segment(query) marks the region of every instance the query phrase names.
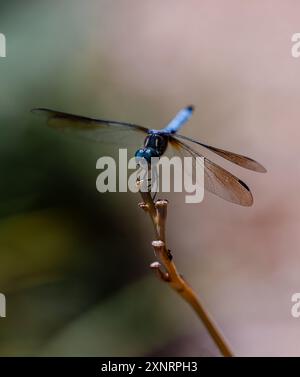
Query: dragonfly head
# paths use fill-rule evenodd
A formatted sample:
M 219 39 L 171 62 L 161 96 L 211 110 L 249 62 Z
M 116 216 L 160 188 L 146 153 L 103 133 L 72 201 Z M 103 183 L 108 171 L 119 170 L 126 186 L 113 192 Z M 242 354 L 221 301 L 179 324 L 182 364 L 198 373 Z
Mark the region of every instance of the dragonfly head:
M 144 147 L 146 148 L 142 148 L 136 151 L 135 156 L 137 162 L 142 159 L 146 160 L 147 163 L 151 163 L 151 158 L 157 157 L 161 157 L 160 156 L 157 150 L 151 147 Z

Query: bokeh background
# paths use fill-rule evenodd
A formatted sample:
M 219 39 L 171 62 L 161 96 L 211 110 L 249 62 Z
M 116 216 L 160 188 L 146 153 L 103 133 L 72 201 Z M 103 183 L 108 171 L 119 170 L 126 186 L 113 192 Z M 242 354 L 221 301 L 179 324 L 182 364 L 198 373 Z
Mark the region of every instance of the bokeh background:
M 96 159 L 102 155 L 114 155 L 116 148 L 66 137 L 47 128 L 43 119 L 34 117 L 29 111 L 32 107 L 47 107 L 78 114 L 132 122 L 152 127 L 161 127 L 182 107 L 192 102 L 197 110 L 183 133 L 208 143 L 254 157 L 268 168 L 268 175 L 252 173 L 214 158 L 249 184 L 256 199 L 252 208 L 241 208 L 207 193 L 203 204 L 185 205 L 183 195 L 165 195 L 169 200 L 168 238 L 177 266 L 203 300 L 238 356 L 300 356 L 300 320 L 291 316 L 291 294 L 300 291 L 299 139 L 300 135 L 300 60 L 291 56 L 291 35 L 300 31 L 300 3 L 295 1 L 244 1 L 106 0 L 0 1 L 0 31 L 7 37 L 7 58 L 0 58 L 0 291 L 7 297 L 7 318 L 0 318 L 0 355 L 179 356 L 217 356 L 218 352 L 192 310 L 149 270 L 149 264 L 155 260 L 151 246 L 153 234 L 149 219 L 138 208 L 139 196 L 130 193 L 100 194 L 96 191 Z

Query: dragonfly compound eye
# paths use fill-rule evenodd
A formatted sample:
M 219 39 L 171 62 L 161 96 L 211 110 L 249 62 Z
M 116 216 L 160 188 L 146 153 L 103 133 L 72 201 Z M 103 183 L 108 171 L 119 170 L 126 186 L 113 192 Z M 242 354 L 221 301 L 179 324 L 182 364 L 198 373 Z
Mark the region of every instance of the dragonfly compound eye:
M 137 160 L 141 159 L 145 159 L 148 163 L 151 163 L 151 158 L 154 157 L 159 157 L 159 155 L 157 151 L 153 148 L 142 148 L 144 149 L 139 149 L 135 154 L 135 156 Z

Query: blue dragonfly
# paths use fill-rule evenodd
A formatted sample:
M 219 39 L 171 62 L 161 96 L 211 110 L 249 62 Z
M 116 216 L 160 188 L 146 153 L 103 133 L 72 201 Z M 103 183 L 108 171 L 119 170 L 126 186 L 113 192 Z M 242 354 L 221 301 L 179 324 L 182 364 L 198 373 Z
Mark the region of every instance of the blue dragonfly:
M 95 141 L 106 142 L 113 142 L 117 141 L 120 146 L 125 141 L 125 146 L 136 139 L 132 136 L 140 136 L 144 141 L 143 147 L 136 151 L 135 156 L 150 162 L 152 157 L 156 157 L 160 158 L 166 151 L 170 144 L 178 155 L 192 157 L 195 163 L 197 156 L 203 158 L 204 164 L 204 186 L 206 190 L 230 202 L 244 206 L 251 206 L 253 203 L 253 196 L 248 186 L 238 178 L 220 166 L 211 161 L 196 150 L 189 144 L 195 144 L 206 149 L 211 151 L 225 159 L 242 167 L 257 172 L 266 172 L 266 169 L 259 163 L 248 157 L 208 145 L 178 133 L 181 128 L 191 117 L 194 109 L 193 106 L 188 106 L 183 109 L 162 129 L 151 129 L 138 125 L 129 123 L 85 117 L 44 108 L 32 109 L 33 113 L 46 116 L 49 126 L 60 130 L 76 132 L 83 136 Z M 124 134 L 128 136 L 127 141 L 123 138 Z

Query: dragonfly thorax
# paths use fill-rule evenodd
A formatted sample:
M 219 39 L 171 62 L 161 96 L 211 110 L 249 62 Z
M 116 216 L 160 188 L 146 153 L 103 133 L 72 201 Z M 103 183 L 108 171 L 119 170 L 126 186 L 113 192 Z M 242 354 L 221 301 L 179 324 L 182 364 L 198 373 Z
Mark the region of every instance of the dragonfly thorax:
M 155 133 L 148 135 L 145 139 L 144 144 L 144 148 L 139 149 L 135 154 L 136 159 L 137 158 L 144 158 L 147 162 L 151 163 L 151 158 L 157 157 L 161 157 L 166 150 L 168 143 L 168 136 L 166 135 L 161 134 L 157 133 Z

